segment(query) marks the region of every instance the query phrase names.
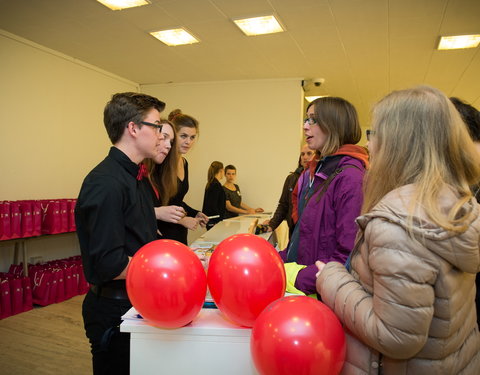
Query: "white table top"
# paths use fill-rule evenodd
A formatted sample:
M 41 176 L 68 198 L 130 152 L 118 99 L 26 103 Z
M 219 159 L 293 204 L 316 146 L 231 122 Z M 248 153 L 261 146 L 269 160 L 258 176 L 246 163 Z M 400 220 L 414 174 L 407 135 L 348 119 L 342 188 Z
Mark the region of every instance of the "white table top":
M 216 308 L 203 308 L 191 323 L 181 328 L 167 329 L 152 326 L 144 319 L 140 318 L 136 309 L 133 306 L 122 318 L 123 321 L 120 327 L 122 332 L 141 333 L 166 334 L 173 335 L 205 335 L 225 336 L 248 337 L 251 335 L 251 328 L 242 327 L 230 321 Z
M 220 222 L 211 229 L 195 240 L 190 246 L 193 248 L 209 248 L 213 245 L 216 245 L 226 238 L 235 234 L 248 233 L 253 222 L 258 219 L 258 223 L 260 224 L 272 216 L 269 214 L 253 214 L 251 215 L 241 215 L 237 217 L 227 219 Z M 268 240 L 272 234 L 272 231 L 258 235 Z

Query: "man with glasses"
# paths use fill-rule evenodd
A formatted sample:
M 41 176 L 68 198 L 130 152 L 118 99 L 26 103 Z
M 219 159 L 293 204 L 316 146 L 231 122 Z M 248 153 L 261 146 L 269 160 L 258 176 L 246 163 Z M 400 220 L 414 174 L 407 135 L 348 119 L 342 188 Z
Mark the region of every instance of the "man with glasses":
M 119 332 L 121 316 L 131 308 L 125 285 L 126 271 L 131 258 L 140 247 L 157 238 L 156 232 L 157 228 L 153 202 L 146 183 L 141 181 L 143 175 L 138 165 L 146 158 L 154 158 L 160 150 L 160 142 L 163 138 L 160 123 L 160 113 L 164 110 L 165 104 L 152 96 L 128 92 L 113 95 L 104 110 L 104 124 L 113 146 L 110 150 L 108 156 L 89 173 L 83 182 L 75 211 L 75 217 L 85 276 L 91 287 L 84 300 L 82 311 L 86 333 L 91 345 L 93 369 L 94 374 L 129 374 L 129 334 Z

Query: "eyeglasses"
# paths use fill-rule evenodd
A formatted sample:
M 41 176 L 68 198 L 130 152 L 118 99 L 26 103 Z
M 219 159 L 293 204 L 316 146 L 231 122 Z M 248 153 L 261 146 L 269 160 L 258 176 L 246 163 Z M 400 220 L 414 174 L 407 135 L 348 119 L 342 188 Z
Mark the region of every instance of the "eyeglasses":
M 371 140 L 371 136 L 374 136 L 376 132 L 373 130 L 367 129 L 366 131 L 366 135 L 367 141 L 370 141 Z
M 160 125 L 144 121 L 140 122 L 140 124 L 146 125 L 152 127 L 153 127 L 157 130 L 157 134 L 160 135 L 162 131 L 163 126 L 162 124 Z
M 317 124 L 316 120 L 312 117 L 308 117 L 304 119 L 303 123 L 304 125 L 308 123 L 308 125 L 313 125 Z

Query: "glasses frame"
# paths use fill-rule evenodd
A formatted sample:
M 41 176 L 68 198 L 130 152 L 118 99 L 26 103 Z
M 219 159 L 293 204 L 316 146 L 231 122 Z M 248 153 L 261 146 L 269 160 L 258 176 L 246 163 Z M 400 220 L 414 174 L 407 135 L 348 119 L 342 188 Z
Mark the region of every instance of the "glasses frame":
M 148 126 L 153 127 L 156 129 L 157 129 L 157 133 L 160 135 L 162 131 L 163 127 L 163 124 L 156 124 L 149 122 L 145 121 L 141 121 L 140 124 Z
M 370 141 L 372 136 L 374 136 L 376 132 L 374 130 L 368 129 L 366 131 L 366 135 L 367 141 Z
M 316 120 L 312 117 L 308 117 L 304 119 L 303 122 L 304 126 L 307 122 L 309 126 L 317 124 Z

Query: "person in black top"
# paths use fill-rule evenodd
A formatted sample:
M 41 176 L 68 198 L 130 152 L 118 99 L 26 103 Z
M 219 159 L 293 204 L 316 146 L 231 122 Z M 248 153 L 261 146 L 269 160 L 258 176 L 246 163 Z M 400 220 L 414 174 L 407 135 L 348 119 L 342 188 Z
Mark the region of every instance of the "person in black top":
M 460 114 L 477 149 L 480 153 L 480 111 L 474 107 L 460 99 L 455 97 L 451 97 L 450 100 Z M 477 323 L 480 327 L 480 273 L 477 273 L 476 278 L 476 301 L 477 319 Z M 480 203 L 480 182 L 470 188 L 478 203 Z
M 159 221 L 177 223 L 185 214 L 184 210 L 181 206 L 167 205 L 171 198 L 176 195 L 177 187 L 177 166 L 178 156 L 175 151 L 170 151 L 176 149 L 176 138 L 173 124 L 169 121 L 165 119 L 161 119 L 163 139 L 160 146 L 158 155 L 153 159 L 146 159 L 143 163 L 145 166 L 145 174 L 148 178 L 150 182 L 151 194 L 153 199 L 155 212 L 157 219 L 157 225 Z M 180 211 L 182 216 L 177 216 Z
M 115 94 L 104 110 L 104 123 L 109 137 L 113 145 L 110 150 L 108 156 L 87 175 L 82 185 L 75 210 L 75 218 L 85 276 L 91 287 L 84 300 L 82 310 L 86 335 L 90 341 L 94 374 L 129 374 L 129 335 L 119 332 L 121 316 L 131 308 L 125 285 L 126 271 L 131 258 L 141 246 L 156 239 L 156 220 L 151 196 L 148 190 L 148 182 L 139 180 L 139 163 L 145 158 L 154 158 L 157 154 L 162 137 L 160 121 L 160 113 L 166 105 L 158 99 L 147 95 L 132 92 Z
M 230 218 L 238 216 L 240 214 L 251 214 L 260 213 L 264 212 L 263 208 L 252 208 L 242 201 L 242 198 L 240 190 L 239 185 L 235 184 L 236 176 L 236 167 L 232 165 L 227 165 L 225 168 L 225 175 L 226 181 L 223 186 L 226 197 L 226 211 L 225 218 Z
M 177 194 L 167 203 L 170 205 L 182 206 L 187 214 L 177 224 L 163 221 L 158 221 L 158 228 L 162 238 L 177 240 L 182 243 L 187 244 L 188 229 L 193 230 L 197 229 L 198 225 L 205 226 L 208 221 L 207 216 L 201 212 L 190 207 L 184 200 L 185 195 L 187 194 L 189 189 L 188 166 L 187 160 L 181 155 L 185 155 L 191 148 L 196 140 L 199 125 L 197 120 L 190 116 L 182 113 L 178 108 L 169 114 L 168 120 L 174 124 L 176 133 L 177 143 L 177 151 L 180 155 L 177 167 Z M 158 193 L 162 196 L 162 190 Z
M 210 166 L 207 175 L 207 183 L 205 189 L 202 211 L 205 215 L 212 216 L 218 216 L 218 218 L 213 218 L 208 221 L 207 226 L 207 230 L 211 229 L 216 224 L 224 219 L 225 215 L 225 206 L 226 198 L 224 190 L 220 182 L 224 176 L 223 163 L 217 161 L 213 161 Z
M 315 155 L 315 151 L 308 148 L 307 144 L 302 146 L 297 168 L 296 170 L 288 175 L 284 183 L 281 196 L 279 200 L 277 208 L 272 218 L 263 222 L 264 225 L 268 225 L 270 231 L 275 230 L 280 225 L 283 220 L 286 220 L 289 228 L 289 238 L 291 238 L 295 224 L 292 217 L 292 193 L 300 175 L 304 170 Z

